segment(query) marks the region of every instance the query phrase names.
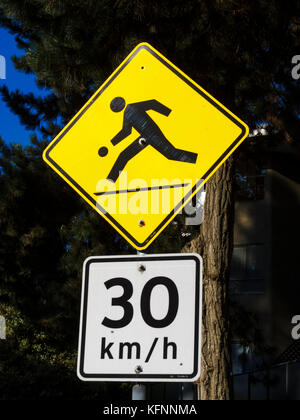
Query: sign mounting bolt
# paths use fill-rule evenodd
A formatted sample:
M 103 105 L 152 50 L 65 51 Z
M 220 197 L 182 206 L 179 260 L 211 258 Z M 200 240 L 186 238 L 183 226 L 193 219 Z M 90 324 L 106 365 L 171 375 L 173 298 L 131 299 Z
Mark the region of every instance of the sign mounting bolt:
M 143 371 L 143 370 L 142 366 L 138 365 L 137 367 L 136 365 L 135 372 L 137 375 L 138 375 L 142 373 Z
M 145 146 L 147 142 L 147 140 L 146 139 L 142 137 L 142 138 L 139 139 L 139 143 L 141 146 Z
M 142 273 L 146 271 L 146 267 L 144 265 L 140 265 L 138 268 L 138 270 Z

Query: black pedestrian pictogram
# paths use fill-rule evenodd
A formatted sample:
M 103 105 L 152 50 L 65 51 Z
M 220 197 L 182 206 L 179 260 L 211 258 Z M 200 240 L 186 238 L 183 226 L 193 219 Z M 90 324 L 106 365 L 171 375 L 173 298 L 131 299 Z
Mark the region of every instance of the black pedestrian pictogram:
M 115 146 L 131 134 L 133 127 L 140 135 L 135 141 L 122 152 L 121 152 L 109 174 L 107 179 L 113 182 L 116 182 L 121 172 L 130 160 L 139 153 L 146 147 L 150 145 L 168 159 L 180 162 L 192 163 L 196 163 L 198 155 L 195 153 L 175 148 L 167 139 L 158 126 L 147 113 L 146 111 L 153 110 L 167 116 L 171 113 L 170 109 L 156 100 L 151 100 L 129 104 L 125 108 L 126 102 L 122 97 L 117 97 L 112 100 L 110 107 L 113 112 L 121 112 L 125 107 L 123 122 L 123 126 L 121 130 L 110 142 Z M 103 147 L 99 149 L 99 156 L 104 157 L 107 153 L 107 149 Z

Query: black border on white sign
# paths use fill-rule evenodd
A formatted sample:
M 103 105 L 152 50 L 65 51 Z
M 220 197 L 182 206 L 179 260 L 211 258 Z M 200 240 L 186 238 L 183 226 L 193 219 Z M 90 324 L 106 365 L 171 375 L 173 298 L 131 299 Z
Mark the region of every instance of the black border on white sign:
M 78 361 L 78 365 L 77 370 L 79 378 L 84 381 L 118 381 L 122 382 L 127 380 L 131 382 L 136 381 L 140 381 L 145 382 L 149 381 L 166 382 L 182 382 L 195 380 L 200 376 L 201 356 L 201 314 L 202 302 L 200 299 L 202 296 L 202 258 L 196 254 L 161 254 L 157 255 L 123 256 L 92 257 L 88 258 L 84 263 L 82 290 L 81 312 L 79 340 Z M 84 363 L 85 347 L 87 314 L 89 283 L 89 273 L 91 264 L 96 263 L 119 262 L 173 261 L 181 261 L 192 260 L 196 262 L 195 277 L 195 301 L 194 324 L 194 357 L 193 372 L 188 374 L 141 374 L 137 375 L 132 373 L 128 374 L 88 374 L 84 372 Z

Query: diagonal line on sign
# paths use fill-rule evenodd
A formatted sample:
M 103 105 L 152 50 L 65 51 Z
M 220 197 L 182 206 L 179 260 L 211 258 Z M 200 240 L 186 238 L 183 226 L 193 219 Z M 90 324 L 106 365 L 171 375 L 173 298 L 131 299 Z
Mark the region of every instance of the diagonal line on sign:
M 165 189 L 180 188 L 186 187 L 190 184 L 188 183 L 184 184 L 181 184 L 165 186 L 159 186 L 147 188 L 139 188 L 128 190 L 119 190 L 113 191 L 99 192 L 93 193 L 98 196 L 104 195 L 108 195 L 125 193 L 129 193 L 146 191 L 155 190 L 161 190 Z
M 148 363 L 151 357 L 153 352 L 158 340 L 158 338 L 156 337 L 153 342 L 148 354 L 146 359 L 145 362 L 146 363 Z

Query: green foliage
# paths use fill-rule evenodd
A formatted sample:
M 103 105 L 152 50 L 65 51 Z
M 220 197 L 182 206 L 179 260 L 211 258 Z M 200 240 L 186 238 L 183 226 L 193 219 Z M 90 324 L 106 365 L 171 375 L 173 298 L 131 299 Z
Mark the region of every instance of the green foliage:
M 229 107 L 253 126 L 259 121 L 269 121 L 272 127 L 283 132 L 290 142 L 296 141 L 296 127 L 299 110 L 295 108 L 296 99 L 299 94 L 299 85 L 291 77 L 291 61 L 299 46 L 299 0 L 291 0 L 289 2 L 258 0 L 254 4 L 246 0 L 203 0 L 199 1 L 191 0 L 136 0 L 132 1 L 114 0 L 90 0 L 75 2 L 71 0 L 27 0 L 25 5 L 21 0 L 1 0 L 0 23 L 15 33 L 20 47 L 25 51 L 22 56 L 13 58 L 16 67 L 21 71 L 34 73 L 39 87 L 51 89 L 56 98 L 45 99 L 46 103 L 55 104 L 54 108 L 59 110 L 64 122 L 70 119 L 94 91 L 138 42 L 147 41 L 151 43 Z M 17 113 L 45 114 L 45 106 L 32 98 L 24 96 Z M 13 94 L 11 100 L 12 108 L 17 108 Z M 7 92 L 2 92 L 8 103 Z M 283 124 L 287 119 L 289 124 Z
M 24 149 L 17 145 L 7 146 L 0 140 L 0 276 L 0 314 L 6 318 L 7 330 L 7 341 L 0 340 L 0 394 L 3 399 L 18 398 L 106 398 L 111 390 L 111 386 L 82 385 L 76 377 L 76 364 L 82 263 L 87 256 L 117 253 L 121 253 L 124 242 L 114 243 L 115 234 L 97 214 L 88 209 L 86 204 L 62 181 L 49 169 L 44 166 L 41 156 L 47 142 L 38 142 L 36 138 L 32 138 L 32 145 Z M 120 397 L 127 395 L 128 389 L 124 388 Z
M 96 384 L 83 384 L 75 378 L 74 372 L 76 371 L 77 353 L 74 346 L 72 347 L 58 345 L 60 336 L 49 333 L 46 323 L 42 326 L 33 324 L 32 320 L 26 317 L 13 306 L 0 303 L 0 311 L 6 319 L 7 327 L 7 339 L 0 342 L 0 394 L 2 400 L 62 399 L 67 400 L 81 399 L 92 400 L 107 398 L 114 400 L 113 386 L 106 384 L 100 386 Z M 118 401 L 130 397 L 129 388 L 122 386 L 118 392 Z

